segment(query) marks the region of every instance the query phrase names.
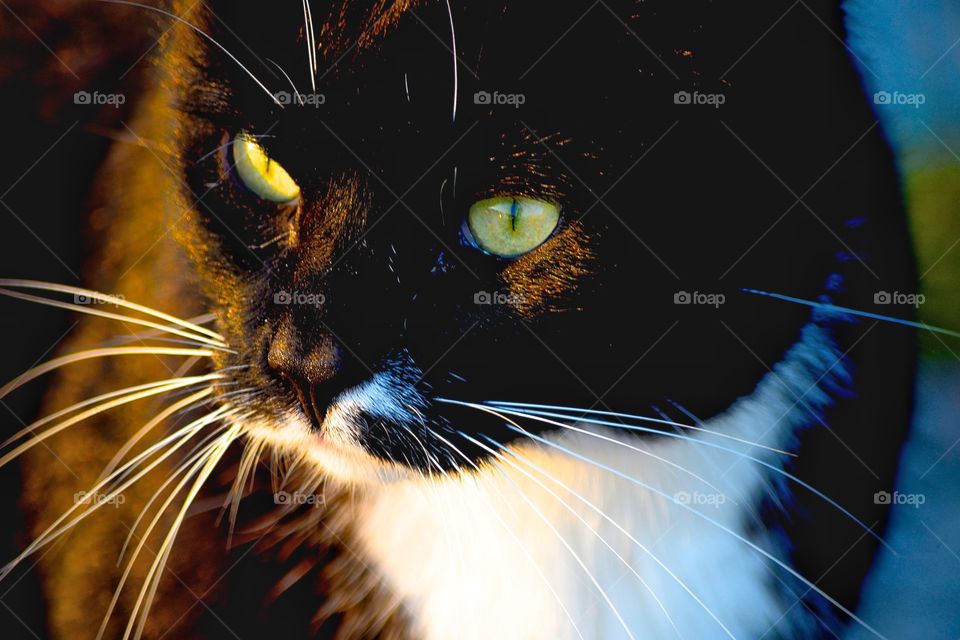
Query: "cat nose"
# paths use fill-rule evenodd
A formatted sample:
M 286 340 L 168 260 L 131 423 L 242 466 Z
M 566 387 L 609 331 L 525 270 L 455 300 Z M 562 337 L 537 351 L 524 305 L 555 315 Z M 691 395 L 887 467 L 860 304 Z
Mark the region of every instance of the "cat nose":
M 344 376 L 344 361 L 342 349 L 333 337 L 328 335 L 315 338 L 304 346 L 289 322 L 284 322 L 273 337 L 267 356 L 267 365 L 273 374 L 297 399 L 303 411 L 315 428 L 319 429 L 322 425 L 328 408 L 335 397 L 355 383 Z

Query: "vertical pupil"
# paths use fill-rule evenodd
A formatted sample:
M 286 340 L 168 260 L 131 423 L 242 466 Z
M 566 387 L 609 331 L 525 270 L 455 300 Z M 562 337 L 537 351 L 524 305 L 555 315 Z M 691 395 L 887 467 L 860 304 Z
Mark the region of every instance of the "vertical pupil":
M 515 197 L 512 201 L 511 209 L 510 213 L 511 217 L 511 228 L 515 233 L 516 229 L 517 219 L 520 212 L 520 206 L 518 201 Z

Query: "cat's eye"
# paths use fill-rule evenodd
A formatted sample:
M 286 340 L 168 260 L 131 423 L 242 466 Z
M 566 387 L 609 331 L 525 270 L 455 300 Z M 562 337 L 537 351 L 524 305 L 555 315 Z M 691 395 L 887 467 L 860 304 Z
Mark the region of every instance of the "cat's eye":
M 560 209 L 557 204 L 528 197 L 500 196 L 479 201 L 470 207 L 467 218 L 468 229 L 477 246 L 488 253 L 505 258 L 514 258 L 529 252 L 538 247 L 548 239 L 557 227 L 560 217 Z
M 271 158 L 253 136 L 246 133 L 239 133 L 232 142 L 232 153 L 237 175 L 246 187 L 260 198 L 274 203 L 287 203 L 297 200 L 300 195 L 300 188 L 285 169 L 277 162 Z

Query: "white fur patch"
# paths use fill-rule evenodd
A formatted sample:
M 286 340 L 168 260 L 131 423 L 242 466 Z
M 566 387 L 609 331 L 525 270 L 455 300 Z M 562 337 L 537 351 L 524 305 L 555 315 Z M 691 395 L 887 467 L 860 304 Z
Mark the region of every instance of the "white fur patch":
M 784 608 L 770 585 L 779 569 L 733 536 L 664 497 L 614 474 L 545 445 L 529 442 L 512 449 L 517 457 L 484 466 L 480 472 L 444 480 L 411 479 L 371 489 L 362 500 L 356 523 L 363 549 L 389 586 L 403 601 L 424 640 L 511 638 L 538 640 L 646 638 L 725 638 L 721 623 L 737 638 L 757 638 L 779 619 Z M 770 493 L 771 470 L 735 454 L 698 444 L 706 441 L 777 465 L 784 455 L 701 432 L 689 433 L 694 442 L 665 437 L 643 441 L 627 432 L 582 424 L 578 427 L 633 446 L 650 455 L 581 432 L 551 432 L 548 440 L 658 490 L 744 537 L 761 499 Z M 734 403 L 726 412 L 703 425 L 707 429 L 770 447 L 790 449 L 795 432 L 812 420 L 806 408 L 821 409 L 831 402 L 823 386 L 846 375 L 828 331 L 811 324 L 773 373 L 764 377 L 751 395 Z M 776 540 L 749 539 L 779 557 Z M 607 516 L 603 517 L 557 482 L 573 490 Z M 801 404 L 794 395 L 806 392 Z
M 366 416 L 385 419 L 397 424 L 407 424 L 421 419 L 418 412 L 422 407 L 422 399 L 414 392 L 405 390 L 404 385 L 390 374 L 378 372 L 372 379 L 345 391 L 334 399 L 324 419 L 322 436 L 316 433 L 302 415 L 292 412 L 279 424 L 272 421 L 262 423 L 245 419 L 244 428 L 250 438 L 266 442 L 272 448 L 294 460 L 306 462 L 344 483 L 362 486 L 376 486 L 421 476 L 407 467 L 374 458 L 357 444 L 357 434 Z

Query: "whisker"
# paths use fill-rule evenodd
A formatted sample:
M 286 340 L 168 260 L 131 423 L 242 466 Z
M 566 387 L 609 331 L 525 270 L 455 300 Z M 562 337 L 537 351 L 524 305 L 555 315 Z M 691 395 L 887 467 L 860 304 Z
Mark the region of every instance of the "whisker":
M 84 407 L 96 404 L 125 394 L 168 385 L 172 379 L 166 379 L 129 387 L 102 394 L 74 404 L 37 420 L 30 424 L 0 443 L 0 449 L 6 448 L 15 441 L 27 435 L 32 435 L 37 428 Z
M 213 357 L 213 352 L 207 349 L 172 348 L 166 347 L 106 347 L 77 352 L 53 359 L 30 369 L 0 388 L 0 400 L 14 390 L 38 377 L 64 366 L 91 359 L 105 357 L 139 355 L 160 355 Z
M 549 479 L 575 497 L 586 506 L 595 512 L 622 533 L 663 570 L 675 582 L 715 621 L 728 636 L 735 639 L 732 633 L 703 601 L 689 587 L 682 579 L 678 576 L 657 556 L 604 511 L 578 492 L 549 473 L 525 457 L 510 450 L 511 455 L 521 461 L 535 469 L 538 473 Z M 497 443 L 502 449 L 507 450 L 502 444 Z
M 740 438 L 714 430 L 707 429 L 700 426 L 676 422 L 666 419 L 660 419 L 623 413 L 549 405 L 512 402 L 490 401 L 486 404 L 502 407 L 513 407 L 523 409 L 544 409 L 579 414 L 608 416 L 635 420 L 674 427 L 687 430 L 705 433 L 714 436 L 734 441 L 754 447 L 789 456 L 796 458 L 796 454 Z M 632 426 L 615 423 L 611 423 L 606 426 L 618 426 L 622 428 L 632 429 Z M 643 430 L 650 433 L 663 434 L 661 430 Z M 555 417 L 569 418 L 569 416 L 559 416 L 551 414 Z M 545 413 L 543 415 L 552 416 Z
M 150 344 L 157 342 L 166 344 L 181 345 L 189 347 L 202 348 L 209 346 L 204 343 L 192 339 L 159 337 L 146 337 L 142 334 L 132 334 L 127 336 L 118 335 L 99 343 L 102 346 L 120 346 L 132 344 L 144 344 L 144 340 L 151 340 Z
M 305 37 L 307 46 L 308 60 L 308 69 L 311 81 L 312 90 L 316 92 L 316 78 L 317 64 L 316 43 L 311 10 L 309 0 L 302 0 L 305 26 Z
M 518 494 L 555 535 L 583 570 L 594 586 L 608 605 L 627 635 L 632 640 L 637 640 L 633 634 L 604 588 L 598 581 L 584 561 L 563 536 L 556 527 L 529 498 L 509 475 L 495 462 L 490 462 L 513 487 Z M 462 432 L 457 432 L 464 438 L 479 446 L 483 447 L 482 443 Z
M 0 467 L 4 466 L 17 457 L 35 446 L 67 428 L 88 418 L 119 406 L 141 399 L 161 394 L 166 391 L 201 382 L 216 379 L 217 375 L 212 373 L 213 377 L 207 376 L 192 379 L 188 378 L 180 381 L 171 383 L 166 386 L 153 388 L 130 394 L 101 404 L 65 420 L 24 442 L 0 458 Z
M 110 489 L 102 500 L 94 501 L 87 510 L 63 526 L 60 525 L 85 503 L 77 502 L 62 514 L 38 536 L 19 554 L 0 570 L 0 582 L 4 579 L 18 564 L 38 550 L 44 547 L 131 486 L 155 468 L 167 458 L 171 456 L 205 426 L 231 415 L 229 407 L 223 406 L 190 424 L 158 442 L 126 463 L 110 476 L 100 481 L 88 491 L 87 495 L 99 495 L 102 489 L 137 466 L 155 452 L 160 451 L 179 438 L 178 442 L 170 447 L 131 478 L 121 484 Z
M 174 520 L 146 577 L 130 617 L 124 636 L 124 640 L 129 640 L 135 619 L 140 613 L 140 621 L 134 636 L 137 640 L 141 637 L 161 576 L 160 572 L 165 565 L 177 535 L 189 509 L 203 485 L 222 458 L 228 447 L 238 436 L 243 428 L 238 424 L 234 424 L 220 439 L 219 444 L 206 459 Z M 144 599 L 148 592 L 147 585 L 149 585 L 149 596 Z
M 693 438 L 684 437 L 680 439 L 729 453 L 751 461 L 764 467 L 783 477 L 792 481 L 812 493 L 849 518 L 867 533 L 885 547 L 895 552 L 884 539 L 844 507 L 828 496 L 805 481 L 783 469 L 749 454 L 724 447 L 716 444 Z M 498 409 L 504 413 L 528 418 L 563 428 L 570 428 L 570 426 L 532 414 L 528 414 L 521 411 L 514 411 L 503 409 Z M 616 426 L 616 423 L 608 424 L 603 421 L 589 420 L 584 420 L 584 422 L 601 426 Z M 603 439 L 609 439 L 585 430 L 586 435 Z M 676 436 L 674 434 L 656 431 L 667 437 Z M 473 408 L 484 408 L 486 405 L 477 405 Z M 623 444 L 618 441 L 612 440 L 617 444 Z
M 553 585 L 542 569 L 533 555 L 486 497 L 482 491 L 477 492 L 484 504 L 496 518 L 503 528 L 507 532 L 530 562 L 534 569 L 550 591 L 573 628 L 580 640 L 585 640 L 583 635 L 570 612 Z M 480 471 L 479 466 L 472 460 L 458 447 L 433 429 L 426 427 L 427 431 L 464 459 L 475 471 Z M 494 488 L 506 504 L 505 496 L 497 484 L 492 484 Z
M 211 348 L 225 349 L 225 345 L 211 339 L 151 321 L 97 309 L 89 306 L 49 299 L 33 295 L 0 288 L 0 294 L 8 297 L 52 307 L 65 309 L 79 313 L 107 319 L 149 327 L 183 337 L 188 338 L 192 341 L 201 343 Z
M 143 536 L 139 537 L 137 546 L 129 559 L 114 591 L 113 596 L 104 616 L 97 636 L 98 640 L 102 637 L 125 584 L 133 568 L 135 562 L 157 524 L 161 518 L 183 488 L 198 471 L 213 453 L 215 446 L 219 443 L 219 439 L 205 452 L 203 456 L 199 456 L 176 487 L 167 497 L 149 524 Z
M 301 106 L 305 106 L 305 103 L 301 94 L 301 93 L 291 78 L 280 64 L 270 58 L 264 58 L 269 62 L 275 66 L 289 83 L 295 95 Z
M 510 461 L 501 453 L 485 447 L 488 452 L 506 463 L 532 481 L 554 498 L 582 523 L 599 541 L 605 545 L 636 578 L 652 597 L 678 635 L 681 635 L 672 618 L 660 599 L 655 592 L 636 570 L 607 540 L 564 500 L 540 481 L 514 463 Z M 501 451 L 509 452 L 511 456 L 520 460 L 538 471 L 543 471 L 540 467 L 525 457 L 513 451 L 509 451 L 507 447 L 488 436 L 483 437 Z
M 595 466 L 624 479 L 665 499 L 670 503 L 693 514 L 727 534 L 766 558 L 800 581 L 806 586 L 823 597 L 852 619 L 879 638 L 885 637 L 837 600 L 783 561 L 718 521 L 658 489 L 606 465 L 529 432 L 502 415 L 498 417 L 510 423 L 509 427 L 513 430 L 542 444 L 554 448 L 582 461 Z M 492 410 L 486 409 L 495 414 Z
M 802 305 L 835 313 L 839 313 L 862 317 L 902 325 L 908 327 L 932 332 L 960 339 L 960 332 L 934 326 L 925 323 L 907 320 L 890 316 L 863 311 L 823 302 L 807 300 L 781 294 L 766 292 L 761 290 L 746 288 L 741 288 L 742 292 Z
M 247 478 L 249 477 L 253 480 L 252 473 L 258 462 L 267 443 L 261 440 L 256 441 L 250 441 L 245 445 L 236 476 L 223 506 L 224 511 L 229 506 L 230 511 L 227 544 L 228 549 L 232 545 L 235 529 L 236 521 Z
M 708 480 L 688 469 L 674 462 L 647 450 L 603 436 L 586 431 L 573 426 L 558 423 L 562 428 L 594 436 L 625 447 L 636 452 L 649 457 L 692 477 L 711 489 L 718 494 L 721 494 L 728 498 L 735 504 L 737 503 L 732 497 L 726 496 L 725 492 Z
M 207 328 L 146 306 L 131 302 L 118 297 L 83 288 L 60 284 L 32 280 L 18 279 L 0 279 L 0 287 L 4 287 L 16 289 L 29 289 L 47 291 L 86 297 L 99 302 L 112 304 L 145 314 L 179 326 L 192 332 L 204 335 L 222 344 L 226 343 L 224 337 L 218 333 Z M 161 325 L 155 328 L 165 332 L 168 328 Z M 210 321 L 208 315 L 201 316 L 204 322 Z
M 126 0 L 96 0 L 103 3 L 117 4 L 136 7 L 147 10 L 153 11 L 175 20 L 183 24 L 199 35 L 206 39 L 219 49 L 243 70 L 271 99 L 271 100 L 281 108 L 284 106 L 276 97 L 256 76 L 250 69 L 243 64 L 228 50 L 216 40 L 201 29 L 193 24 L 177 15 L 160 8 Z
M 129 527 L 129 531 L 118 555 L 117 566 L 119 567 L 126 553 L 126 550 L 141 522 L 153 504 L 170 484 L 200 458 L 205 456 L 219 442 L 212 442 L 218 438 L 227 427 L 223 426 L 220 431 L 214 431 L 198 443 L 184 456 L 184 460 L 173 469 L 167 478 L 144 505 L 134 523 Z
M 459 83 L 459 73 L 458 66 L 456 32 L 450 0 L 445 0 L 448 14 L 451 32 L 451 49 L 453 60 L 453 107 L 452 116 L 454 123 L 456 120 L 458 105 Z
M 163 410 L 141 428 L 129 439 L 125 442 L 104 468 L 99 477 L 98 481 L 110 475 L 116 467 L 125 457 L 133 447 L 155 427 L 172 415 L 181 410 L 196 404 L 212 395 L 213 387 L 208 387 L 177 402 Z

